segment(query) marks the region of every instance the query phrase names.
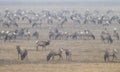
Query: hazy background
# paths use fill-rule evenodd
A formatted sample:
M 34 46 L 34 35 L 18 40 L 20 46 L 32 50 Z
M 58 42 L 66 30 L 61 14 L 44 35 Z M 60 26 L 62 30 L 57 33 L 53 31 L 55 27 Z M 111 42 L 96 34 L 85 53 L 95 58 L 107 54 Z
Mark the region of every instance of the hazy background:
M 114 5 L 117 6 L 115 5 L 119 6 L 120 4 L 120 0 L 0 0 L 0 5 Z

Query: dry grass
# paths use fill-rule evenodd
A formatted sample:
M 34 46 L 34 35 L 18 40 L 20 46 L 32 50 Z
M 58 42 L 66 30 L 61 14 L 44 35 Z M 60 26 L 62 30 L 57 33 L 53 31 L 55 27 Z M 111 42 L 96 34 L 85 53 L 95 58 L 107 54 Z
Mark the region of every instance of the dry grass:
M 0 66 L 0 71 L 3 72 L 120 72 L 120 64 L 116 64 L 112 63 L 108 64 L 110 63 L 80 63 L 76 64 L 27 64 L 13 65 L 8 66 L 10 65 L 6 65 Z
M 109 63 L 104 63 L 103 58 L 104 51 L 108 48 L 115 48 L 119 50 L 120 52 L 120 41 L 114 41 L 114 43 L 112 44 L 105 44 L 101 42 L 99 35 L 103 28 L 103 27 L 95 25 L 85 25 L 75 28 L 71 28 L 67 26 L 65 26 L 67 31 L 71 32 L 72 31 L 78 31 L 82 29 L 87 28 L 91 30 L 95 35 L 98 38 L 95 40 L 57 40 L 52 40 L 50 46 L 46 47 L 49 48 L 45 51 L 42 51 L 40 47 L 38 52 L 37 50 L 36 52 L 35 45 L 35 40 L 18 40 L 14 42 L 6 42 L 0 41 L 0 72 L 120 72 L 120 67 L 119 60 L 113 61 L 115 62 Z M 69 62 L 65 60 L 65 56 L 64 54 L 64 59 L 61 61 L 57 60 L 58 59 L 56 56 L 55 60 L 56 59 L 55 61 L 50 62 L 46 62 L 46 56 L 51 49 L 56 49 L 59 48 L 67 48 L 72 50 L 72 61 Z M 23 49 L 24 48 L 28 50 L 28 58 L 27 58 L 23 61 L 18 60 L 17 53 L 15 47 L 16 45 L 20 45 Z M 47 37 L 48 30 L 44 29 L 40 29 L 40 40 L 43 40 L 48 38 L 48 35 Z M 112 32 L 112 29 L 116 26 L 120 34 L 120 29 L 119 25 L 115 24 L 117 25 L 112 25 L 108 27 L 109 31 Z M 36 9 L 47 8 L 45 7 L 24 7 L 19 7 L 18 8 L 31 9 L 38 10 Z M 112 7 L 106 7 L 106 8 L 102 7 L 97 9 L 101 9 L 103 8 L 103 10 L 109 9 Z M 10 9 L 14 10 L 18 7 L 9 7 Z M 54 9 L 58 9 L 59 7 L 54 8 L 50 7 L 48 8 Z M 3 11 L 6 7 L 0 7 Z M 118 59 L 120 58 L 120 53 L 118 53 Z M 97 8 L 92 7 L 91 6 L 91 10 L 93 8 L 93 10 Z M 84 7 L 83 10 L 84 10 L 88 7 Z M 117 10 L 116 6 L 115 8 L 114 6 L 115 10 Z M 76 7 L 72 7 L 73 9 Z M 31 29 L 31 31 L 33 30 L 35 29 Z M 61 6 L 60 9 L 62 9 Z M 72 8 L 68 7 L 69 8 L 71 9 Z M 23 26 L 23 27 L 25 26 L 21 24 Z M 0 29 L 5 29 L 3 28 L 2 28 Z M 82 8 L 81 6 L 80 8 Z M 43 27 L 45 27 L 44 25 Z

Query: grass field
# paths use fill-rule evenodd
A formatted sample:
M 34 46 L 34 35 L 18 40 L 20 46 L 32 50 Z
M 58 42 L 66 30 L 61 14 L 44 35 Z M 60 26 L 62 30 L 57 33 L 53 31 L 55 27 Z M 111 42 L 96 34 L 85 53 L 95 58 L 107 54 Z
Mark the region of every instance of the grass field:
M 0 71 L 3 72 L 120 72 L 120 65 L 115 63 L 116 64 L 112 63 L 79 63 L 77 64 L 27 64 L 13 65 L 7 66 L 9 65 L 0 66 Z
M 38 52 L 37 50 L 36 52 L 35 44 L 35 40 L 18 40 L 11 42 L 2 42 L 4 41 L 0 40 L 0 72 L 120 72 L 120 41 L 114 40 L 113 44 L 104 44 L 100 39 L 100 33 L 102 30 L 104 28 L 98 25 L 83 25 L 79 27 L 73 28 L 71 26 L 71 28 L 66 25 L 66 30 L 70 32 L 73 31 L 78 31 L 85 28 L 89 29 L 95 34 L 96 38 L 96 40 L 52 40 L 50 45 L 48 46 L 46 51 L 42 51 L 40 47 Z M 67 48 L 72 50 L 72 61 L 66 61 L 65 58 L 65 54 L 63 54 L 63 60 L 61 60 L 59 61 L 57 57 L 55 57 L 55 61 L 48 62 L 46 61 L 46 57 L 48 53 L 51 49 L 56 49 L 58 48 Z M 103 59 L 104 51 L 109 48 L 111 49 L 115 48 L 119 51 L 117 60 L 105 63 Z M 17 52 L 15 48 L 17 44 L 21 46 L 21 48 L 24 48 L 28 50 L 28 56 L 24 61 L 18 60 Z M 39 32 L 40 34 L 40 40 L 43 40 L 48 39 L 48 34 L 47 36 L 48 30 L 44 29 L 47 28 L 44 24 L 43 27 Z M 9 9 L 14 10 L 18 8 L 29 9 L 36 9 L 34 10 L 46 8 L 45 6 L 43 7 L 27 7 L 21 6 L 23 7 L 8 7 Z M 112 33 L 113 28 L 116 27 L 120 35 L 120 26 L 117 24 L 113 24 L 108 27 L 108 30 Z M 105 9 L 103 5 L 103 11 L 104 10 L 108 10 L 112 7 L 106 7 Z M 116 10 L 120 8 L 118 7 L 114 7 L 112 8 Z M 56 7 L 55 9 L 62 9 L 62 7 Z M 7 7 L 4 6 L 5 7 L 0 7 L 0 9 L 4 9 L 3 10 Z M 69 8 L 78 9 L 75 7 L 67 7 Z M 92 9 L 98 9 L 95 7 L 90 7 Z M 53 7 L 49 7 L 50 9 L 54 9 L 55 8 Z M 84 7 L 82 10 L 86 9 L 88 7 Z M 24 27 L 24 25 L 21 25 L 21 27 Z M 102 8 L 97 8 L 101 10 Z M 0 30 L 5 28 L 0 27 L 2 28 Z M 31 31 L 33 30 L 35 29 L 31 29 Z M 82 8 L 81 6 L 80 8 Z

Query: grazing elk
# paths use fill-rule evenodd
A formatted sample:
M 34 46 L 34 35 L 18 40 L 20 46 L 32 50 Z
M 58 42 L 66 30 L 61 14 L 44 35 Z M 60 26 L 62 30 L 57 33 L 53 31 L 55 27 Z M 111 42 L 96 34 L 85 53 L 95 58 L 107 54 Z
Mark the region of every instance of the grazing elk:
M 63 58 L 62 57 L 63 49 L 61 48 L 57 50 L 52 50 L 48 53 L 47 57 L 47 61 L 50 61 L 51 57 L 53 61 L 54 60 L 54 56 L 59 56 L 59 59 Z
M 104 59 L 105 63 L 107 61 L 109 61 L 111 55 L 112 59 L 113 61 L 116 57 L 117 60 L 117 58 L 116 54 L 118 53 L 117 49 L 111 49 L 113 50 L 110 49 L 108 50 L 106 50 L 104 55 Z
M 47 41 L 36 41 L 36 49 L 38 52 L 38 47 L 41 46 L 43 51 L 43 47 L 46 51 L 46 46 L 50 45 L 50 40 L 45 40 Z
M 25 49 L 23 50 L 19 47 L 21 46 L 16 46 L 16 47 L 18 54 L 18 60 L 20 55 L 22 61 L 23 59 L 24 61 L 24 58 L 28 55 L 28 51 Z

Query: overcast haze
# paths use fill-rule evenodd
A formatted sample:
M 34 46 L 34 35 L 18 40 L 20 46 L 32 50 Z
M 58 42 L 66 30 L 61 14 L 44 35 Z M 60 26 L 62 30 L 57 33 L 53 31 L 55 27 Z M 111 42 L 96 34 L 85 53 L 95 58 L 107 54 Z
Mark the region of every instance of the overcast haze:
M 40 1 L 50 1 L 48 2 L 52 1 L 50 2 L 59 1 L 57 2 L 65 1 L 69 1 L 67 2 L 72 1 L 72 2 L 75 1 L 120 1 L 118 0 L 0 0 L 1 1 L 7 1 L 5 2 L 14 1 L 18 2 L 25 1 L 29 1 L 27 2 L 31 1 L 34 2 L 35 1 L 39 2 Z
M 2 2 L 13 2 L 11 1 L 15 2 L 13 1 L 18 2 L 65 2 L 63 1 L 68 2 L 85 2 L 89 1 L 90 3 L 90 1 L 95 2 L 107 2 L 105 1 L 110 2 L 120 2 L 120 0 L 0 0 Z
M 103 5 L 120 5 L 120 0 L 0 0 L 0 5 L 13 5 L 14 4 L 18 5 L 21 4 L 19 5 L 23 4 L 27 5 L 31 4 L 29 5 L 34 4 L 71 4 L 76 5 L 77 3 L 77 5 L 81 4 L 85 5 L 83 4 L 90 4 Z

